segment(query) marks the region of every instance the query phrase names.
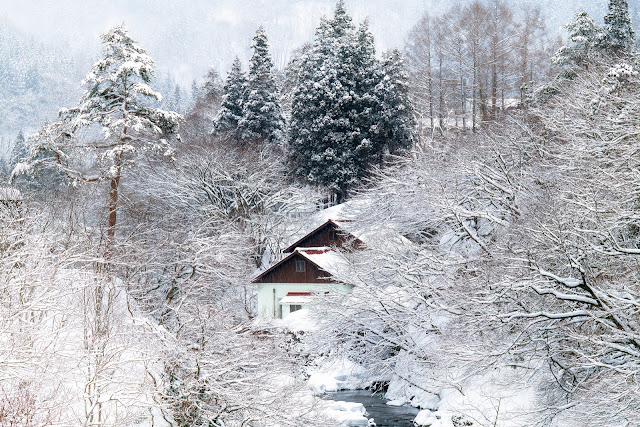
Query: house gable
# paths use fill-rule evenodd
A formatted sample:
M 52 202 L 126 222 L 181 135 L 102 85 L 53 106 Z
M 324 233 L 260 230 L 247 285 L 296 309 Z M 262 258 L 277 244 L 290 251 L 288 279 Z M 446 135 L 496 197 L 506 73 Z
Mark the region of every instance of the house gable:
M 330 282 L 331 275 L 317 266 L 317 265 L 297 252 L 294 252 L 252 280 L 252 282 L 257 283 L 326 283 Z M 300 262 L 304 263 L 304 271 L 300 271 Z
M 343 229 L 335 222 L 330 219 L 282 251 L 285 253 L 293 252 L 298 247 L 310 248 L 315 247 L 344 247 L 346 243 L 351 243 L 357 247 L 363 243 L 354 236 Z

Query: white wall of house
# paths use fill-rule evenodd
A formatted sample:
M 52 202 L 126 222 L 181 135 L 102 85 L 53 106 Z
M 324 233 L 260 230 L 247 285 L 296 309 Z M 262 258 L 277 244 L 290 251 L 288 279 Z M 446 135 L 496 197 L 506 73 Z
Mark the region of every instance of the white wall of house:
M 353 288 L 349 285 L 328 283 L 324 284 L 296 283 L 260 283 L 258 286 L 258 317 L 263 319 L 283 317 L 289 314 L 290 310 L 290 305 L 280 305 L 280 300 L 286 296 L 288 292 L 325 292 L 336 293 L 334 292 L 347 293 Z

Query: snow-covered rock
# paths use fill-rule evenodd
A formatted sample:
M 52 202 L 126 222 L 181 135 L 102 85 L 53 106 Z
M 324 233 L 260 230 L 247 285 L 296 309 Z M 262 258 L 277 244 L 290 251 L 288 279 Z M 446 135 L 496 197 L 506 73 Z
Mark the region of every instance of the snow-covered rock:
M 283 325 L 287 327 L 290 331 L 294 332 L 307 331 L 311 331 L 316 330 L 318 325 L 317 320 L 313 318 L 308 308 L 304 308 L 286 315 L 281 321 Z
M 419 412 L 414 420 L 414 425 L 417 427 L 424 427 L 433 426 L 439 423 L 439 421 L 433 411 L 427 410 L 423 410 Z
M 308 381 L 308 387 L 316 394 L 321 394 L 327 392 L 334 392 L 340 390 L 347 390 L 364 389 L 377 379 L 368 374 L 362 366 L 351 361 L 349 359 L 340 357 L 324 361 L 314 368 L 309 369 L 310 377 Z
M 366 410 L 363 404 L 355 402 L 336 401 L 328 408 L 331 410 L 359 413 L 361 415 L 366 415 Z
M 366 427 L 372 425 L 368 418 L 366 418 L 366 411 L 364 407 L 361 403 L 338 401 L 334 401 L 326 412 L 329 417 L 338 421 L 343 425 L 348 426 L 361 426 Z
M 308 387 L 316 394 L 322 394 L 328 392 L 335 392 L 339 390 L 337 380 L 332 376 L 328 374 L 322 373 L 316 373 L 311 375 L 308 381 Z

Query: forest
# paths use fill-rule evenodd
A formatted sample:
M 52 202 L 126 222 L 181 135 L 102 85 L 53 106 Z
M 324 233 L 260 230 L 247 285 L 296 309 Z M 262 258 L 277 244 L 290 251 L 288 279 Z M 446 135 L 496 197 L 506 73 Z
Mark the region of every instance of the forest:
M 604 16 L 592 16 L 578 8 L 560 36 L 549 29 L 541 7 L 504 0 L 475 0 L 449 5 L 443 13 L 423 13 L 407 33 L 403 47 L 379 52 L 369 20 L 355 21 L 344 0 L 338 0 L 331 14 L 317 22 L 311 40 L 295 48 L 285 67 L 276 67 L 266 27 L 256 28 L 248 63 L 236 56 L 227 72 L 213 68 L 187 91 L 173 80 L 159 81 L 155 63 L 126 22 L 112 27 L 100 36 L 101 57 L 78 74 L 71 56 L 17 40 L 0 20 L 0 124 L 12 136 L 11 149 L 0 161 L 0 426 L 376 426 L 365 406 L 331 400 L 326 395 L 343 390 L 370 390 L 392 406 L 415 409 L 412 426 L 634 426 L 640 412 L 640 212 L 640 58 L 628 0 L 603 0 Z M 290 259 L 287 248 L 329 219 L 358 244 L 326 247 L 306 257 L 332 252 L 331 281 L 349 292 L 317 292 L 279 315 L 266 316 L 259 309 L 257 277 Z M 83 91 L 71 101 L 64 82 L 76 79 Z M 38 59 L 33 64 L 19 62 L 24 51 Z

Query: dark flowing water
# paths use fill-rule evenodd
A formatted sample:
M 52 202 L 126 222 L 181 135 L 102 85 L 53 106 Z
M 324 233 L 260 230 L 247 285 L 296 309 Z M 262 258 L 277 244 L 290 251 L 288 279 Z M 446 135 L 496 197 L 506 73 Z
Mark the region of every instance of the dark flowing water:
M 363 404 L 368 413 L 367 418 L 373 418 L 376 423 L 377 427 L 413 427 L 413 421 L 419 410 L 407 405 L 397 407 L 386 405 L 386 401 L 381 394 L 372 395 L 370 391 L 366 390 L 349 390 L 326 394 L 325 398 L 329 400 L 340 401 L 355 402 Z

